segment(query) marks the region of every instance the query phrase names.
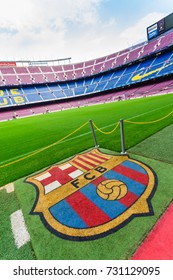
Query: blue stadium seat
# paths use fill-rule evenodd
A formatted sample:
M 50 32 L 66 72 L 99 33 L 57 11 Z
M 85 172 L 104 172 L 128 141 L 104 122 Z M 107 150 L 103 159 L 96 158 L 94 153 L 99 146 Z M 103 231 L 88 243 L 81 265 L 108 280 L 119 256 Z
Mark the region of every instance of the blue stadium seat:
M 27 99 L 29 103 L 31 103 L 43 101 L 43 100 L 39 94 L 27 94 Z
M 74 89 L 74 94 L 77 95 L 83 95 L 85 92 L 85 87 L 78 87 Z
M 55 90 L 54 89 L 53 94 L 59 99 L 66 97 L 65 94 L 61 91 L 63 90 Z

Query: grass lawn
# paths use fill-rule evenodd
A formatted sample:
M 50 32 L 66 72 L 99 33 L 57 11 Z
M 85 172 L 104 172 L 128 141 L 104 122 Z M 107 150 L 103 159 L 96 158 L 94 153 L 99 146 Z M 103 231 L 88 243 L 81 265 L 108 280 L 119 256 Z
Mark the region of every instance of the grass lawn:
M 166 162 L 171 163 L 173 164 L 173 125 L 171 125 L 163 129 L 149 138 L 141 142 L 135 146 L 128 150 L 131 153 L 142 155 L 146 157 L 151 158 L 157 159 L 157 160 Z M 163 143 L 163 138 L 164 140 L 164 146 Z M 173 178 L 172 176 L 172 180 L 173 182 Z
M 43 151 L 26 158 L 22 159 L 29 154 L 31 154 L 61 139 L 78 128 L 91 118 L 97 126 L 105 131 L 109 131 L 113 129 L 115 125 L 121 118 L 136 121 L 151 121 L 159 119 L 172 111 L 173 107 L 173 94 L 159 96 L 132 100 L 75 109 L 22 119 L 14 120 L 7 122 L 0 123 L 0 138 L 1 144 L 0 167 L 0 186 L 32 173 L 34 172 L 89 148 L 93 147 L 94 143 L 92 137 L 89 124 L 84 127 L 66 140 Z M 126 148 L 127 150 L 168 125 L 173 123 L 173 114 L 168 118 L 164 119 L 163 121 L 152 124 L 142 125 L 125 123 L 125 136 Z M 97 139 L 100 147 L 115 151 L 121 151 L 119 129 L 114 133 L 109 135 L 105 135 L 96 130 Z M 21 158 L 22 160 L 15 162 Z

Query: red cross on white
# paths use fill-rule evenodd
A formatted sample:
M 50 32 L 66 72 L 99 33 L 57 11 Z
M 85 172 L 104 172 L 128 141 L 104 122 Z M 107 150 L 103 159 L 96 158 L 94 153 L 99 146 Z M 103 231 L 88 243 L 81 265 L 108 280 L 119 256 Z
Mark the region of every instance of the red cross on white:
M 44 187 L 45 191 L 45 195 L 46 194 L 50 192 L 67 183 L 73 179 L 83 174 L 83 172 L 72 165 L 68 163 L 60 166 L 55 166 L 50 169 L 50 170 L 35 178 L 36 180 L 41 182 L 41 183 Z

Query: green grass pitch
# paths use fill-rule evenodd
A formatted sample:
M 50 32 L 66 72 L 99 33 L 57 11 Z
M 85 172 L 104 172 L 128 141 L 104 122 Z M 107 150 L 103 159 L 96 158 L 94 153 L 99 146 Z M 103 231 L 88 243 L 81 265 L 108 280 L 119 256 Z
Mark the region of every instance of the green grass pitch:
M 35 200 L 35 189 L 23 181 L 25 177 L 44 168 L 54 163 L 58 162 L 94 146 L 94 144 L 89 124 L 62 142 L 47 149 L 41 152 L 23 159 L 23 157 L 50 145 L 69 134 L 89 120 L 92 119 L 97 126 L 106 132 L 111 131 L 120 119 L 142 122 L 154 121 L 161 118 L 170 113 L 173 109 L 173 94 L 169 94 L 159 96 L 137 99 L 126 101 L 80 108 L 37 116 L 9 121 L 0 123 L 0 139 L 1 143 L 0 164 L 0 186 L 3 186 L 9 182 L 15 181 L 15 192 L 11 194 L 6 194 L 5 190 L 0 191 L 0 217 L 1 221 L 0 232 L 1 239 L 0 248 L 0 259 L 126 259 L 130 258 L 136 249 L 147 235 L 172 200 L 173 199 L 172 182 L 173 167 L 172 146 L 172 134 L 173 114 L 159 122 L 151 124 L 133 124 L 125 123 L 125 141 L 126 149 L 132 158 L 135 158 L 151 166 L 157 174 L 159 182 L 157 190 L 152 200 L 152 203 L 155 215 L 150 217 L 135 218 L 126 226 L 117 232 L 106 237 L 97 240 L 86 242 L 73 242 L 61 239 L 55 236 L 45 229 L 39 217 L 28 215 L 31 209 Z M 18 249 L 14 246 L 14 242 L 10 226 L 9 215 L 18 209 L 22 209 L 31 239 L 29 243 Z M 117 152 L 121 152 L 120 134 L 118 127 L 117 131 L 109 135 L 105 135 L 96 130 L 97 139 L 100 147 Z
M 151 121 L 156 120 L 170 113 L 173 107 L 173 94 L 151 97 L 121 102 L 119 102 L 80 108 L 43 115 L 10 121 L 0 123 L 0 141 L 1 145 L 0 162 L 0 187 L 17 179 L 48 166 L 53 163 L 57 162 L 89 148 L 93 147 L 94 143 L 92 137 L 89 124 L 73 135 L 61 143 L 56 145 L 30 157 L 12 164 L 11 163 L 53 143 L 64 137 L 91 119 L 95 122 L 97 126 L 105 131 L 111 131 L 115 125 L 120 119 L 138 121 Z M 141 125 L 125 124 L 125 135 L 126 149 L 130 148 L 166 126 L 172 123 L 172 115 L 162 121 L 148 125 Z M 100 147 L 119 152 L 121 151 L 120 134 L 118 129 L 115 134 L 105 135 L 96 130 L 98 143 Z

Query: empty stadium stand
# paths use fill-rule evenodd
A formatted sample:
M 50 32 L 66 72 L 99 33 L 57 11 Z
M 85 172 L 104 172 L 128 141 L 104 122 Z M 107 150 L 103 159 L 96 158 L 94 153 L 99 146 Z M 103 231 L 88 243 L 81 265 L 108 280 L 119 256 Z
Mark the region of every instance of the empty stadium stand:
M 13 110 L 17 111 L 17 116 L 21 116 L 47 112 L 44 107 L 50 106 L 50 111 L 55 110 L 59 110 L 96 103 L 126 99 L 136 97 L 146 96 L 151 93 L 168 92 L 172 90 L 173 56 L 173 30 L 159 37 L 148 42 L 144 42 L 135 46 L 107 56 L 88 61 L 72 64 L 45 66 L 2 66 L 0 68 L 0 109 L 3 114 L 0 120 L 13 118 L 16 117 Z M 28 107 L 36 104 L 40 107 L 34 107 L 34 111 Z M 24 105 L 27 109 L 23 110 Z M 51 103 L 59 103 L 57 104 L 49 104 Z

